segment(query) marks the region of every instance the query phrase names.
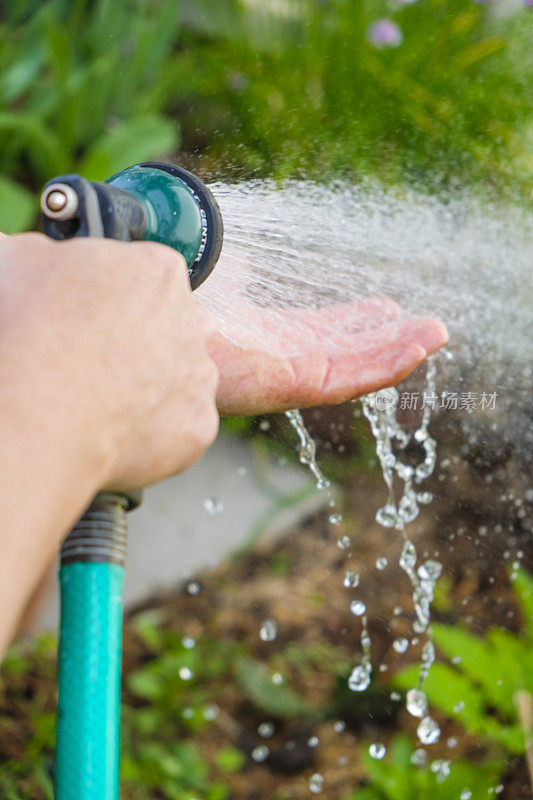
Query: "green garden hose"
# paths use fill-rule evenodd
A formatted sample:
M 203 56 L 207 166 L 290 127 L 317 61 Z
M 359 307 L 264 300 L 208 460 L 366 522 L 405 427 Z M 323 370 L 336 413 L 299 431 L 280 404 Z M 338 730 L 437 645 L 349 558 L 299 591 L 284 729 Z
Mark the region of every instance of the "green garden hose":
M 119 735 L 124 567 L 127 542 L 126 510 L 134 505 L 136 499 L 114 494 L 99 494 L 66 539 L 61 550 L 60 583 L 61 616 L 58 667 L 58 698 L 55 778 L 55 796 L 59 800 L 119 800 Z

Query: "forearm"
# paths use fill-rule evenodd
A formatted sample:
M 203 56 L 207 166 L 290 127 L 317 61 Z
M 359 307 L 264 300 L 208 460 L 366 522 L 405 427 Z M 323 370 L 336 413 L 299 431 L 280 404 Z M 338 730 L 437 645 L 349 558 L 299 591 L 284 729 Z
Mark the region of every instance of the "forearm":
M 43 401 L 53 389 L 48 386 L 37 388 L 34 380 L 21 380 L 19 376 L 11 376 L 11 380 L 0 389 L 0 473 L 2 477 L 2 489 L 0 493 L 0 601 L 2 612 L 0 619 L 0 656 L 8 645 L 29 597 L 71 526 L 81 514 L 99 487 L 100 463 L 89 447 L 85 455 L 80 445 L 86 437 L 76 431 L 76 420 L 59 398 L 53 409 Z M 6 380 L 5 370 L 1 370 L 2 380 Z

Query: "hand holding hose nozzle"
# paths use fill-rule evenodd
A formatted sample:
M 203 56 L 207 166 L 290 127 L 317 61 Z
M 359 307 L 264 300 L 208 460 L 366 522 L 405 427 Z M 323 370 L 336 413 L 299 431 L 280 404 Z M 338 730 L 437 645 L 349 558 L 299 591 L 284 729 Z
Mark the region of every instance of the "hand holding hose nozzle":
M 115 800 L 118 796 L 119 724 L 122 611 L 122 589 L 127 539 L 126 511 L 139 504 L 141 492 L 107 493 L 99 494 L 65 540 L 61 553 L 61 624 L 59 662 L 58 723 L 56 753 L 55 800 Z M 94 237 L 127 240 L 152 240 L 169 245 L 185 256 L 193 290 L 209 275 L 219 255 L 222 241 L 222 220 L 217 206 L 209 191 L 198 178 L 181 168 L 162 164 L 146 164 L 132 167 L 114 176 L 105 183 L 92 183 L 77 175 L 57 177 L 46 186 L 41 199 L 45 232 L 53 238 Z

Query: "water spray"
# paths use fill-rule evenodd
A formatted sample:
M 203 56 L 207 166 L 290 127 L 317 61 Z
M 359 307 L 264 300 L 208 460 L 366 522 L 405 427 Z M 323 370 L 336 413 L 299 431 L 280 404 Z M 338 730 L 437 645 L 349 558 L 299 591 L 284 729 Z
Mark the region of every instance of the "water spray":
M 119 800 L 120 693 L 122 648 L 123 587 L 128 528 L 126 513 L 141 504 L 142 491 L 123 493 L 99 493 L 64 541 L 61 549 L 59 578 L 61 595 L 55 783 L 55 800 Z M 207 278 L 218 260 L 222 244 L 223 226 L 220 210 L 210 191 L 199 178 L 178 166 L 151 162 L 133 166 L 118 173 L 103 183 L 91 182 L 78 175 L 56 177 L 46 185 L 41 197 L 45 234 L 58 240 L 80 237 L 112 238 L 125 241 L 150 240 L 165 244 L 180 252 L 186 260 L 193 291 Z

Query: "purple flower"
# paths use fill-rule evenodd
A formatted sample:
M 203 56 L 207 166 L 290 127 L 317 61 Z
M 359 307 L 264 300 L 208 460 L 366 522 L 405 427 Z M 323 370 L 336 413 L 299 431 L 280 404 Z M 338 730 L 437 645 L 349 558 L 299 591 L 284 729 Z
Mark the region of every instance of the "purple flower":
M 529 7 L 533 7 L 533 0 L 522 0 L 522 1 L 524 5 Z
M 403 35 L 401 30 L 397 24 L 388 19 L 380 19 L 371 25 L 368 32 L 368 40 L 377 47 L 395 47 L 401 44 L 403 40 Z

